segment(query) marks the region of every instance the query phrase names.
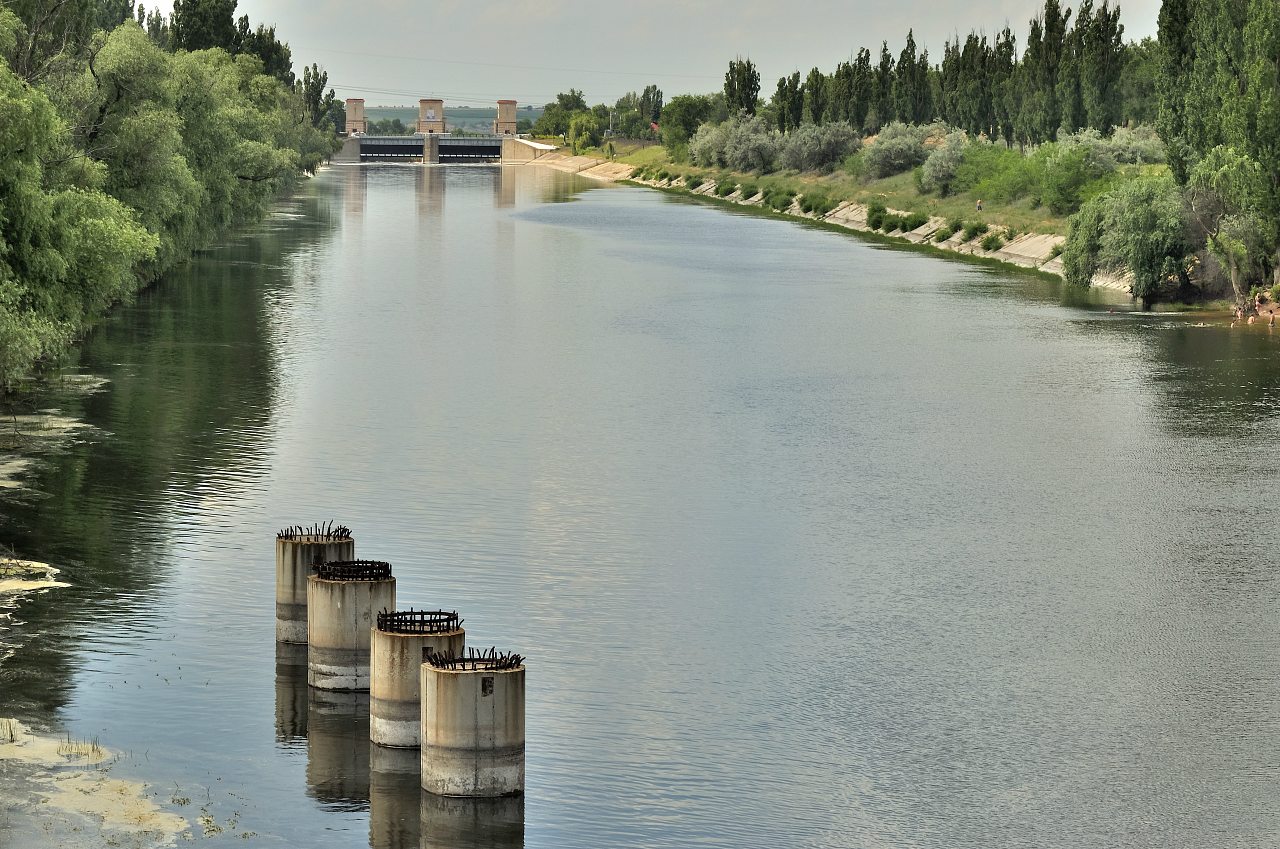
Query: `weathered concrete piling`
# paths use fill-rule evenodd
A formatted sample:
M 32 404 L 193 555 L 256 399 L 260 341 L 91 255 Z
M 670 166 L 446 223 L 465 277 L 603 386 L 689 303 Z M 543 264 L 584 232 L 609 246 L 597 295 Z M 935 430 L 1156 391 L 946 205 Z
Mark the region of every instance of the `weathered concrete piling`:
M 308 683 L 313 687 L 330 690 L 367 691 L 370 686 L 370 657 L 371 635 L 375 620 L 375 611 L 395 609 L 395 583 L 390 564 L 378 561 L 357 560 L 322 564 L 308 580 Z
M 491 651 L 480 653 L 471 650 L 466 657 L 428 654 L 421 668 L 421 753 L 422 789 L 444 796 L 496 797 L 523 794 L 525 774 L 525 669 L 522 656 Z
M 307 580 L 319 565 L 326 562 L 355 560 L 354 541 L 348 528 L 330 523 L 306 527 L 296 526 L 280 530 L 276 538 L 276 638 L 278 642 L 305 644 L 307 640 Z
M 371 636 L 370 675 L 370 737 L 373 742 L 384 746 L 414 748 L 419 746 L 421 717 L 420 704 L 420 669 L 427 652 L 453 657 L 462 656 L 465 644 L 465 633 L 457 612 L 435 611 L 380 611 Z

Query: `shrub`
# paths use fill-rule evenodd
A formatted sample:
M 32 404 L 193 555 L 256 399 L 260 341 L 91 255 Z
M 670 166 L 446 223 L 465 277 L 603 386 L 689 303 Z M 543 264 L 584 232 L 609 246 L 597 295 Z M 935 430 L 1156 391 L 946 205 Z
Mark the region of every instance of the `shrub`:
M 891 233 L 902 229 L 903 220 L 900 216 L 892 214 L 887 214 L 884 216 L 882 228 L 885 233 Z
M 973 142 L 965 147 L 950 186 L 951 193 L 970 192 L 978 197 L 1000 201 L 1009 202 L 1028 196 L 1038 186 L 1038 177 L 1035 164 L 1017 150 L 989 143 Z
M 775 188 L 771 188 L 766 190 L 764 198 L 764 204 L 779 212 L 787 210 L 791 205 L 795 194 L 793 190 Z
M 691 175 L 686 178 L 686 187 L 691 190 L 695 190 L 702 186 L 705 182 L 705 179 L 700 175 Z
M 824 215 L 831 211 L 835 207 L 836 203 L 824 194 L 811 192 L 805 194 L 801 197 L 800 204 L 802 210 L 807 213 L 816 214 L 820 216 Z
M 945 197 L 949 194 L 957 172 L 963 161 L 963 156 L 967 138 L 963 130 L 948 133 L 942 145 L 931 152 L 921 168 L 921 188 L 927 192 L 938 192 L 940 196 Z
M 724 153 L 724 164 L 731 169 L 737 171 L 754 171 L 760 173 L 767 173 L 773 170 L 779 144 L 779 134 L 761 117 L 755 116 L 740 120 L 734 119 L 725 123 L 728 127 Z
M 656 175 L 656 179 L 659 181 L 668 180 L 671 176 L 669 172 L 665 170 L 659 170 Z
M 1117 162 L 1129 164 L 1162 163 L 1167 161 L 1165 145 L 1151 126 L 1140 125 L 1132 129 L 1125 127 L 1116 128 L 1109 142 L 1109 149 Z
M 737 185 L 735 181 L 728 179 L 722 179 L 717 185 L 715 192 L 718 197 L 725 197 L 732 193 L 737 189 Z
M 758 187 L 754 184 L 747 183 L 740 186 L 741 197 L 744 201 L 752 198 L 759 193 Z
M 970 242 L 978 236 L 985 234 L 989 229 L 988 225 L 982 222 L 971 222 L 965 226 L 963 233 L 963 241 Z
M 1049 255 L 1049 259 L 1051 260 L 1060 256 L 1063 252 L 1064 248 L 1062 242 L 1054 246 L 1051 250 Z
M 993 252 L 998 250 L 1005 245 L 1003 239 L 998 233 L 990 233 L 981 241 L 981 247 L 986 251 Z
M 923 213 L 916 212 L 907 216 L 904 222 L 904 230 L 909 231 L 915 230 L 927 224 L 929 220 L 929 216 Z
M 887 212 L 885 207 L 882 203 L 876 202 L 871 202 L 867 208 L 867 223 L 869 228 L 873 230 L 879 230 L 883 225 Z
M 778 161 L 782 168 L 805 172 L 828 173 L 861 147 L 861 141 L 851 126 L 844 121 L 821 125 L 805 124 L 783 137 L 778 149 Z
M 876 141 L 862 153 L 867 172 L 871 177 L 882 178 L 905 172 L 924 162 L 928 155 L 923 143 L 924 134 L 921 128 L 912 127 L 898 122 L 894 122 L 882 130 Z
M 702 124 L 697 129 L 689 142 L 689 158 L 694 164 L 706 167 L 725 167 L 724 151 L 727 138 L 727 134 L 725 125 Z

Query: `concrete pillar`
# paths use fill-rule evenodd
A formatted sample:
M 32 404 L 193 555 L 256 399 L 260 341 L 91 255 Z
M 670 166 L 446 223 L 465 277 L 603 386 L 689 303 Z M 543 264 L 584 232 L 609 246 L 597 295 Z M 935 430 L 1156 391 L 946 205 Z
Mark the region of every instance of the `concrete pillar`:
M 308 717 L 307 649 L 305 645 L 276 643 L 275 709 L 277 742 L 288 747 L 299 745 L 306 737 Z
M 521 794 L 524 789 L 525 767 L 525 669 L 521 656 L 488 652 L 482 655 L 473 651 L 465 658 L 429 655 L 421 667 L 421 722 L 422 788 L 434 794 L 449 796 L 491 797 Z
M 517 100 L 498 100 L 497 105 L 498 113 L 494 125 L 494 133 L 500 135 L 515 135 L 517 122 L 516 112 L 517 108 Z
M 375 611 L 395 608 L 395 579 L 391 574 L 390 564 L 376 561 L 347 561 L 322 564 L 308 580 L 308 683 L 313 687 L 330 690 L 367 691 L 370 685 L 370 636 L 375 620 Z
M 419 746 L 421 716 L 420 669 L 427 652 L 458 658 L 464 653 L 465 633 L 457 612 L 409 610 L 379 613 L 371 635 L 370 674 L 370 739 L 381 746 L 415 748 Z
M 420 838 L 420 817 L 421 799 L 419 753 L 415 750 L 370 745 L 370 849 L 418 849 Z
M 363 693 L 326 691 L 311 689 L 309 695 L 306 780 L 308 794 L 320 802 L 347 810 L 358 809 L 370 800 L 370 745 L 367 732 L 368 712 L 368 695 Z
M 365 115 L 365 101 L 361 98 L 349 98 L 345 100 L 346 108 L 346 130 L 348 136 L 358 133 L 363 134 L 367 132 L 367 123 Z
M 424 134 L 438 134 L 446 132 L 445 125 L 443 100 L 438 99 L 420 99 L 419 104 L 419 114 L 416 132 Z
M 501 798 L 466 798 L 438 796 L 423 791 L 421 803 L 421 836 L 420 849 L 524 849 L 524 800 L 522 796 Z
M 354 541 L 348 528 L 330 524 L 304 528 L 297 526 L 278 531 L 276 541 L 276 640 L 280 642 L 305 644 L 307 640 L 307 580 L 321 563 L 354 559 Z

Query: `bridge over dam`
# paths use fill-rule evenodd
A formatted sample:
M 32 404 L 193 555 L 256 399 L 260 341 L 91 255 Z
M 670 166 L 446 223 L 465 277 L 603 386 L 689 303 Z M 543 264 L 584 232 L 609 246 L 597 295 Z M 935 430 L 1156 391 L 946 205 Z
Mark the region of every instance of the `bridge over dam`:
M 342 150 L 332 159 L 335 164 L 352 164 L 362 162 L 392 161 L 429 163 L 530 162 L 556 148 L 521 138 L 516 133 L 516 100 L 500 100 L 492 135 L 454 135 L 448 131 L 444 118 L 443 100 L 435 99 L 420 99 L 416 132 L 411 135 L 368 135 L 363 98 L 346 99 L 347 131 Z

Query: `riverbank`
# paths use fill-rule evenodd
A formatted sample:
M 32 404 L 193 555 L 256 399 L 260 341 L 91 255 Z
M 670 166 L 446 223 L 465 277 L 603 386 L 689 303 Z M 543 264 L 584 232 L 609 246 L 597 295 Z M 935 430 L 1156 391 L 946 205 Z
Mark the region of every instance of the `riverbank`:
M 1061 279 L 1064 271 L 1060 255 L 1065 236 L 1053 233 L 1019 233 L 1011 226 L 985 221 L 966 221 L 926 215 L 885 206 L 882 213 L 902 222 L 916 223 L 911 229 L 896 229 L 887 233 L 883 227 L 873 227 L 875 206 L 846 199 L 825 210 L 806 203 L 804 194 L 790 195 L 785 204 L 767 204 L 768 193 L 756 183 L 734 183 L 731 187 L 720 182 L 660 171 L 652 175 L 650 169 L 616 161 L 602 161 L 595 157 L 557 152 L 541 157 L 534 162 L 558 170 L 608 182 L 625 182 L 730 205 L 752 207 L 771 214 L 817 222 L 841 229 L 1022 269 L 1048 274 Z M 1129 296 L 1131 280 L 1126 276 L 1099 273 L 1094 277 L 1093 286 Z

